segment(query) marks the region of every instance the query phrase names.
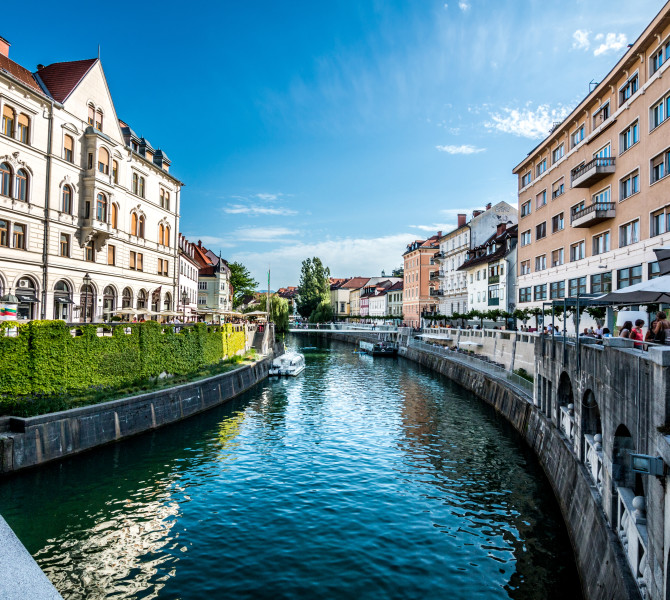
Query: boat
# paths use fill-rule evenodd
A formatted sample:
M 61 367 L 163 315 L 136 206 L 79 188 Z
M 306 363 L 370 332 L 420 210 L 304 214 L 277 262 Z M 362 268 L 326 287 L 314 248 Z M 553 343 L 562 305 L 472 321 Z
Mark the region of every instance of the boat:
M 397 356 L 398 351 L 398 347 L 396 343 L 382 341 L 373 343 L 360 340 L 359 344 L 361 351 L 372 356 L 384 356 L 393 357 Z
M 303 355 L 297 352 L 289 351 L 274 359 L 269 370 L 269 375 L 274 376 L 280 376 L 284 375 L 289 376 L 296 376 L 305 369 L 305 360 Z

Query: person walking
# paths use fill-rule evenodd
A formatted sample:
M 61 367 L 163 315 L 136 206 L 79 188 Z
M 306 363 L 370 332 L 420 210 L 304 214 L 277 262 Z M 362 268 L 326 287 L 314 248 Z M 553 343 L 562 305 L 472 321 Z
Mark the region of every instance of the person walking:
M 670 323 L 665 312 L 659 311 L 656 315 L 656 323 L 653 330 L 654 334 L 654 341 L 658 344 L 670 344 L 670 336 L 667 332 L 670 327 Z

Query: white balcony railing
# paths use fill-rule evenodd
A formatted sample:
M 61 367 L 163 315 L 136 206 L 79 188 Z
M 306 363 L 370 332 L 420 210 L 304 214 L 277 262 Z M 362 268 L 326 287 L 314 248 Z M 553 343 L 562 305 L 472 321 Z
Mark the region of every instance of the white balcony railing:
M 648 537 L 645 510 L 645 498 L 640 496 L 636 497 L 630 488 L 617 487 L 616 532 L 624 548 L 625 553 L 643 598 L 647 598 L 647 587 L 646 580 L 650 573 L 647 560 Z
M 565 434 L 568 439 L 572 442 L 574 441 L 575 430 L 574 421 L 574 404 L 568 404 L 570 405 L 560 407 L 560 428 Z
M 602 436 L 599 434 L 593 435 L 585 434 L 585 439 L 586 451 L 585 464 L 596 486 L 598 493 L 602 495 L 603 485 L 603 467 Z

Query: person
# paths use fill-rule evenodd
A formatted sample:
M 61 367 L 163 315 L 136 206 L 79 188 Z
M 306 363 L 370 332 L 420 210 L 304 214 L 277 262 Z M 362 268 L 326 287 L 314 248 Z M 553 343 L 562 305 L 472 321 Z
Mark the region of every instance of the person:
M 638 319 L 635 321 L 635 325 L 630 332 L 629 338 L 640 342 L 644 341 L 644 337 L 642 328 L 646 322 L 642 319 Z M 635 343 L 634 346 L 637 349 L 643 349 L 643 345 L 640 343 Z
M 649 328 L 646 333 L 645 336 L 644 341 L 647 342 L 654 342 L 654 332 L 657 321 L 657 319 L 653 319 L 650 324 Z
M 662 311 L 658 311 L 656 315 L 656 323 L 654 327 L 654 341 L 658 344 L 670 344 L 670 334 L 667 334 L 667 330 L 670 329 L 670 322 L 667 318 L 666 313 Z
M 582 335 L 584 337 L 591 337 L 589 332 L 588 328 L 584 328 Z
M 611 338 L 612 336 L 610 331 L 609 328 L 605 327 L 602 330 L 602 337 L 605 338 Z
M 630 336 L 631 330 L 633 329 L 633 325 L 631 321 L 625 321 L 620 331 L 619 336 L 620 337 L 625 338 L 629 338 Z

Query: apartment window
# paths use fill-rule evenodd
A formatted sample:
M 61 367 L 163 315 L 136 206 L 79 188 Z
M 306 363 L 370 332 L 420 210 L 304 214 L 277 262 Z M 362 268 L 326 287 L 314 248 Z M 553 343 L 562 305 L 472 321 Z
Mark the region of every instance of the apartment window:
M 651 167 L 650 180 L 652 184 L 665 177 L 668 172 L 668 165 L 670 157 L 670 150 L 666 150 L 651 160 Z
M 170 228 L 167 224 L 164 229 L 163 242 L 162 240 L 163 245 L 168 246 L 170 246 Z
M 10 166 L 6 163 L 0 163 L 0 195 L 9 197 L 11 194 L 11 188 L 12 172 Z
M 637 219 L 619 227 L 619 247 L 621 248 L 639 242 L 639 219 Z
M 168 260 L 166 259 L 158 259 L 158 275 L 168 276 Z
M 530 262 L 531 261 L 527 260 L 526 261 L 522 261 L 520 264 L 521 274 L 522 275 L 530 274 L 531 270 L 530 266 Z
M 586 277 L 573 278 L 569 280 L 568 285 L 569 297 L 574 297 L 578 295 L 582 295 L 586 294 Z
M 599 273 L 591 276 L 591 294 L 603 293 L 607 293 L 612 291 L 612 274 L 610 271 L 605 273 Z
M 610 144 L 607 144 L 607 145 L 603 147 L 593 154 L 593 157 L 597 159 L 598 158 L 609 158 L 611 155 L 611 148 Z M 603 162 L 602 164 L 607 164 L 607 162 Z M 601 164 L 599 161 L 598 164 Z
M 145 217 L 141 214 L 138 219 L 137 234 L 138 237 L 143 238 L 145 237 Z
M 113 182 L 118 185 L 118 170 L 119 168 L 118 163 L 116 160 L 112 160 L 112 170 Z
M 584 125 L 571 134 L 571 145 L 573 148 L 579 144 L 584 138 Z
M 118 205 L 112 203 L 111 206 L 111 225 L 114 229 L 118 229 Z
M 167 210 L 170 210 L 170 193 L 167 191 L 165 191 L 164 205 L 163 208 Z
M 531 183 L 531 173 L 529 170 L 528 172 L 524 174 L 521 178 L 521 186 L 519 187 L 523 188 L 527 186 Z
M 116 263 L 116 248 L 114 245 L 108 244 L 108 255 L 107 259 L 108 261 L 108 265 L 115 265 Z
M 642 266 L 640 265 L 617 270 L 617 289 L 621 289 L 642 282 Z
M 134 251 L 130 251 L 129 256 L 129 268 L 135 271 L 136 267 L 136 259 L 137 253 Z
M 541 191 L 536 197 L 536 208 L 538 209 L 545 205 L 546 205 L 547 199 L 547 194 L 546 190 Z
M 639 192 L 639 171 L 637 170 L 620 180 L 620 202 L 635 194 Z
M 580 241 L 570 246 L 570 259 L 572 262 L 580 260 L 585 257 L 585 241 Z
M 571 217 L 573 221 L 578 212 L 580 212 L 584 210 L 585 206 L 585 201 L 583 200 L 577 204 L 572 206 L 571 209 Z
M 84 257 L 86 261 L 90 262 L 94 262 L 95 260 L 95 250 L 93 242 L 91 240 L 85 247 L 85 255 Z
M 546 222 L 543 222 L 537 225 L 536 226 L 536 240 L 542 239 L 542 238 L 546 237 Z
M 6 105 L 3 107 L 2 122 L 2 133 L 7 136 L 13 137 L 15 117 L 15 113 L 13 109 Z
M 670 40 L 665 45 L 660 47 L 650 58 L 650 66 L 651 76 L 655 73 L 670 56 Z
M 565 297 L 565 280 L 555 282 L 550 283 L 550 299 L 560 299 Z
M 552 261 L 551 266 L 554 267 L 559 266 L 564 264 L 564 249 L 560 248 L 552 251 Z
M 5 247 L 9 247 L 9 221 L 2 219 L 0 219 L 0 246 Z
M 592 254 L 597 255 L 605 253 L 610 251 L 610 233 L 609 231 L 593 237 L 593 250 Z
M 531 300 L 531 287 L 525 287 L 519 289 L 519 302 L 521 303 L 526 302 L 530 302 Z
M 633 95 L 637 92 L 639 84 L 638 72 L 637 72 L 632 76 L 630 77 L 624 85 L 620 88 L 619 93 L 619 104 L 621 105 Z
M 650 130 L 652 130 L 659 126 L 667 118 L 666 107 L 666 99 L 664 98 L 659 101 L 653 105 L 650 109 Z
M 593 118 L 593 127 L 594 129 L 598 127 L 609 118 L 610 114 L 610 109 L 609 102 L 606 102 L 594 113 Z
M 598 192 L 592 196 L 592 203 L 597 204 L 610 203 L 610 189 L 609 187 L 605 189 Z
M 535 270 L 536 272 L 545 270 L 546 268 L 546 255 L 542 255 L 535 258 Z
M 145 178 L 140 176 L 139 178 L 138 195 L 143 198 L 145 197 Z
M 552 153 L 552 162 L 555 163 L 559 161 L 564 155 L 564 145 L 562 142 Z
M 199 282 L 198 283 L 198 289 L 201 290 L 207 290 L 207 282 L 205 281 L 201 281 Z
M 64 156 L 65 160 L 72 163 L 74 158 L 74 139 L 68 135 L 64 135 Z
M 95 109 L 93 105 L 89 103 L 88 108 L 88 124 L 92 126 L 94 125 L 95 121 Z
M 547 161 L 548 160 L 544 159 L 536 166 L 537 175 L 538 177 L 544 173 L 546 171 L 547 167 Z
M 530 244 L 531 242 L 531 232 L 532 231 L 528 230 L 521 233 L 521 245 L 522 247 Z
M 656 212 L 651 215 L 650 230 L 650 237 L 656 236 L 665 233 L 666 229 L 666 215 L 665 210 L 661 210 Z M 670 217 L 670 212 L 667 216 Z
M 654 279 L 660 276 L 660 266 L 657 260 L 656 262 L 652 262 L 648 263 L 648 278 L 649 280 Z
M 558 197 L 564 193 L 564 178 L 561 178 L 552 185 L 552 199 L 554 199 Z
M 107 221 L 107 197 L 102 193 L 98 193 L 96 201 L 96 218 L 98 221 L 105 222 Z
M 24 114 L 20 114 L 18 118 L 18 137 L 21 142 L 28 144 L 29 142 L 29 134 L 30 122 L 28 116 Z
M 143 271 L 143 254 L 134 251 L 130 251 L 130 269 L 139 271 Z
M 637 120 L 633 123 L 620 134 L 620 154 L 628 150 L 628 149 L 639 141 L 639 123 Z
M 161 259 L 159 258 L 157 262 L 157 273 L 158 275 L 162 275 L 163 271 L 163 259 Z
M 137 195 L 138 195 L 139 187 L 139 176 L 137 173 L 133 173 L 132 178 L 132 192 Z
M 555 233 L 564 229 L 564 213 L 562 212 L 552 217 L 552 233 Z
M 26 225 L 22 224 L 14 223 L 13 226 L 13 247 L 19 249 L 26 249 Z
M 64 233 L 60 233 L 60 256 L 65 257 L 70 257 L 70 235 Z
M 95 119 L 95 128 L 100 131 L 102 131 L 103 119 L 103 114 L 100 108 L 96 110 Z
M 532 201 L 528 200 L 521 205 L 521 217 L 529 216 L 528 215 L 532 213 L 531 212 L 531 202 Z
M 536 301 L 543 300 L 547 300 L 547 284 L 534 285 L 534 300 Z
M 23 169 L 19 169 L 17 172 L 17 184 L 16 195 L 17 199 L 26 202 L 28 201 L 28 176 L 27 171 Z

